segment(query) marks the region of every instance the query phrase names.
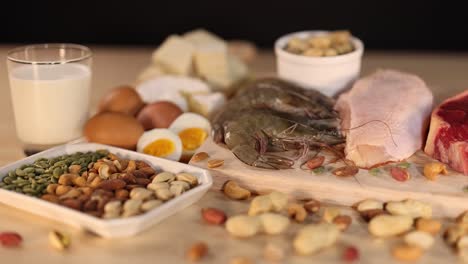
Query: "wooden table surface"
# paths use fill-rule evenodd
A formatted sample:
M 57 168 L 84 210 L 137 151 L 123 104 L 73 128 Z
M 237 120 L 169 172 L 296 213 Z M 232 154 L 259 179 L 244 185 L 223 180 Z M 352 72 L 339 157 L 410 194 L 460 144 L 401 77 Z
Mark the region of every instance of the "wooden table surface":
M 110 240 L 103 239 L 91 234 L 14 209 L 0 204 L 0 231 L 16 231 L 23 236 L 24 242 L 21 248 L 15 249 L 0 248 L 0 263 L 88 263 L 185 263 L 184 252 L 194 241 L 204 241 L 209 245 L 210 253 L 202 263 L 229 263 L 229 259 L 236 256 L 246 256 L 252 258 L 257 263 L 269 263 L 262 259 L 262 250 L 267 242 L 276 243 L 285 248 L 287 256 L 284 263 L 340 263 L 340 253 L 345 245 L 355 245 L 361 252 L 361 259 L 359 263 L 393 263 L 390 253 L 391 245 L 402 240 L 392 239 L 385 241 L 373 239 L 368 233 L 363 222 L 357 218 L 349 208 L 342 209 L 354 217 L 353 223 L 348 231 L 341 236 L 338 246 L 327 250 L 315 256 L 301 257 L 295 255 L 291 247 L 293 237 L 299 226 L 295 223 L 285 235 L 275 236 L 260 235 L 252 239 L 242 240 L 231 238 L 223 228 L 204 225 L 200 218 L 200 209 L 206 207 L 224 208 L 229 216 L 246 211 L 248 203 L 230 201 L 218 192 L 212 191 L 205 195 L 199 202 L 135 237 Z M 367 74 L 379 68 L 393 68 L 418 74 L 426 81 L 433 91 L 437 102 L 468 88 L 468 53 L 460 54 L 389 52 L 365 52 L 362 74 Z M 92 106 L 95 107 L 99 99 L 106 91 L 120 84 L 132 83 L 140 70 L 150 62 L 151 47 L 98 47 L 93 47 L 93 81 Z M 0 165 L 8 164 L 23 157 L 19 142 L 16 138 L 7 74 L 6 65 L 2 61 L 0 70 Z M 442 241 L 439 235 L 433 248 L 425 254 L 419 263 L 452 263 L 457 261 L 457 257 Z M 48 245 L 47 233 L 53 229 L 58 229 L 72 234 L 72 247 L 66 252 L 57 252 Z M 270 75 L 275 72 L 274 54 L 264 51 L 252 65 L 253 70 L 260 75 Z M 13 46 L 0 46 L 0 58 L 4 60 L 7 52 Z M 449 220 L 444 219 L 444 225 L 449 224 Z

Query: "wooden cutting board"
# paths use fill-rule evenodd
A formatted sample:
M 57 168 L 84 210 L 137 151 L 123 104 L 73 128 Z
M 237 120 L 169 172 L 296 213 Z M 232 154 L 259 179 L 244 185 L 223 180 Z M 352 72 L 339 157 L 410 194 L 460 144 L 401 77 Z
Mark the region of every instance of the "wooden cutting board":
M 468 177 L 449 169 L 449 175 L 440 175 L 436 181 L 428 181 L 422 173 L 424 164 L 433 160 L 420 151 L 407 160 L 411 165 L 408 169 L 411 175 L 411 179 L 405 182 L 398 182 L 391 177 L 386 169 L 374 176 L 366 170 L 361 169 L 355 177 L 341 178 L 333 175 L 330 170 L 318 175 L 310 171 L 297 168 L 285 170 L 269 170 L 250 167 L 240 161 L 227 149 L 217 145 L 210 139 L 198 150 L 209 153 L 211 159 L 222 159 L 226 162 L 222 167 L 211 169 L 207 168 L 207 160 L 199 162 L 190 161 L 190 164 L 210 170 L 214 180 L 213 188 L 220 189 L 227 180 L 235 180 L 244 187 L 259 193 L 274 189 L 287 193 L 292 197 L 299 199 L 314 198 L 322 201 L 344 205 L 352 205 L 366 198 L 372 198 L 384 201 L 395 201 L 409 198 L 427 202 L 433 205 L 433 215 L 443 217 L 453 217 L 468 209 L 468 193 L 464 192 L 463 188 L 468 185 Z M 337 163 L 326 167 L 339 167 L 344 165 Z

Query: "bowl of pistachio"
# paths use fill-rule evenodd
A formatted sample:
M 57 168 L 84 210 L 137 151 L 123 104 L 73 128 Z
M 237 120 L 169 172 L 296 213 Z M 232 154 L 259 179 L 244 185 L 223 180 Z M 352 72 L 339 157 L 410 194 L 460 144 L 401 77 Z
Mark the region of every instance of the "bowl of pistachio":
M 356 80 L 360 72 L 362 56 L 364 50 L 364 46 L 361 40 L 351 35 L 350 31 L 302 31 L 285 35 L 279 38 L 275 43 L 275 51 L 277 63 L 277 70 L 279 77 L 296 83 L 310 89 L 315 89 L 329 96 L 334 96 L 346 89 Z

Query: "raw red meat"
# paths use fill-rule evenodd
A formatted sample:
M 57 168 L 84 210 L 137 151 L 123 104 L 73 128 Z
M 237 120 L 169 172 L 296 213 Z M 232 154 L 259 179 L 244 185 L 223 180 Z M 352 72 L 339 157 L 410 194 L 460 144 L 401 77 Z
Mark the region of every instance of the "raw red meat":
M 438 160 L 449 165 L 454 169 L 468 176 L 468 89 L 462 93 L 451 98 L 445 101 L 432 112 L 431 119 L 430 129 L 425 148 L 425 152 L 429 155 Z

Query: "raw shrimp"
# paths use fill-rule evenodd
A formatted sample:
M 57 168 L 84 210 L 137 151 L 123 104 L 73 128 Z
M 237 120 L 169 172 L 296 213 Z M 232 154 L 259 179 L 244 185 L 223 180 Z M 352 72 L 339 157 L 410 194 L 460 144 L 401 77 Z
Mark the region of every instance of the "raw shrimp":
M 307 91 L 291 84 L 277 79 L 268 78 L 263 80 L 256 81 L 243 90 L 226 105 L 215 117 L 213 121 L 213 134 L 215 142 L 224 144 L 243 162 L 252 166 L 270 169 L 280 169 L 291 168 L 297 158 L 291 157 L 286 157 L 291 151 L 305 153 L 310 149 L 343 143 L 344 139 L 339 129 L 339 120 L 336 113 L 333 109 L 333 100 L 315 91 Z

